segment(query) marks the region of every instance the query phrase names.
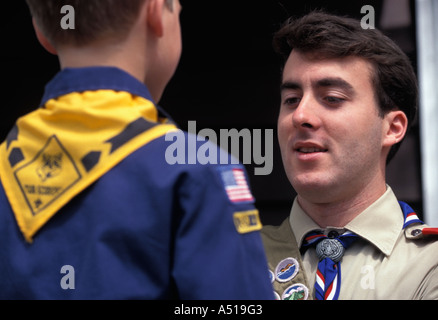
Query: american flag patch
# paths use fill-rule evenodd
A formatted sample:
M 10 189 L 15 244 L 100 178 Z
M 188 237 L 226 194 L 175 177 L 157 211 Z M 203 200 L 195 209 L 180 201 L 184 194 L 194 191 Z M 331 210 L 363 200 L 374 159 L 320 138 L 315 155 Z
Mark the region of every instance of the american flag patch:
M 253 202 L 254 199 L 249 189 L 246 179 L 245 175 L 244 170 L 239 168 L 233 167 L 234 168 L 229 167 L 225 168 L 221 168 L 221 177 L 225 187 L 226 192 L 230 201 L 234 203 L 245 202 Z

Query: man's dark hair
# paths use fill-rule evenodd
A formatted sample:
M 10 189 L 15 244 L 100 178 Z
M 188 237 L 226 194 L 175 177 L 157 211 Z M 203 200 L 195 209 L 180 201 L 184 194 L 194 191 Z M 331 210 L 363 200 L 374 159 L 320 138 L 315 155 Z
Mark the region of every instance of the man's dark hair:
M 418 93 L 417 78 L 410 61 L 406 54 L 389 38 L 377 29 L 363 29 L 359 21 L 351 18 L 337 16 L 319 11 L 314 11 L 298 19 L 288 19 L 278 32 L 274 36 L 274 48 L 284 59 L 285 64 L 293 49 L 306 54 L 310 54 L 312 58 L 319 59 L 355 56 L 365 59 L 373 65 L 374 69 L 372 80 L 376 97 L 380 111 L 380 116 L 384 116 L 387 112 L 398 109 L 405 113 L 409 121 L 408 128 L 410 128 L 417 115 L 418 101 Z M 391 160 L 400 147 L 403 140 L 393 146 L 388 154 L 387 163 Z

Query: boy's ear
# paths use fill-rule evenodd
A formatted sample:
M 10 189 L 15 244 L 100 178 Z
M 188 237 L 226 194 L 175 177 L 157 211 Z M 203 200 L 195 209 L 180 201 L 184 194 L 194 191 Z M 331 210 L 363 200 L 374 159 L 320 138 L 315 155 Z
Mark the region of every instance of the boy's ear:
M 48 52 L 52 54 L 57 55 L 57 51 L 54 47 L 44 35 L 39 28 L 34 18 L 32 20 L 33 25 L 36 35 L 37 38 L 40 43 Z
M 156 36 L 160 38 L 163 36 L 164 32 L 163 20 L 163 16 L 164 0 L 149 0 L 151 1 L 147 1 L 147 21 L 148 25 Z

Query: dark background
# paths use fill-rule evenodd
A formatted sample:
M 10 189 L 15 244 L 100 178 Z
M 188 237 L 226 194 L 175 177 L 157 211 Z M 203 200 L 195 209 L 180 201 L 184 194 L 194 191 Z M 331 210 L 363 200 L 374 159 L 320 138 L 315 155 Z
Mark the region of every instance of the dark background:
M 203 128 L 212 128 L 218 133 L 220 129 L 263 129 L 274 129 L 274 168 L 272 174 L 265 176 L 254 176 L 254 165 L 247 165 L 251 186 L 261 213 L 262 222 L 266 224 L 278 224 L 288 216 L 295 194 L 284 173 L 276 135 L 276 126 L 279 104 L 280 60 L 272 50 L 272 35 L 288 17 L 302 15 L 310 10 L 322 8 L 329 12 L 362 19 L 361 9 L 363 5 L 373 5 L 376 15 L 376 26 L 396 41 L 409 56 L 416 68 L 415 14 L 414 1 L 409 1 L 408 9 L 411 20 L 409 25 L 390 27 L 391 15 L 400 15 L 401 7 L 388 0 L 389 7 L 384 8 L 384 1 L 378 0 L 355 1 L 263 0 L 208 1 L 204 0 L 181 0 L 183 7 L 181 18 L 183 37 L 183 53 L 180 64 L 174 77 L 168 85 L 160 104 L 183 129 L 187 129 L 188 121 L 197 121 L 197 132 Z M 2 48 L 0 53 L 3 79 L 1 92 L 3 107 L 0 128 L 1 141 L 5 138 L 16 118 L 36 108 L 41 98 L 45 84 L 55 75 L 59 68 L 57 58 L 44 51 L 35 38 L 29 13 L 24 0 L 16 0 L 4 5 L 3 17 L 0 22 L 2 33 Z M 388 168 L 388 182 L 394 190 L 399 199 L 408 202 L 421 217 L 422 205 L 419 130 L 417 122 L 408 136 L 399 153 Z

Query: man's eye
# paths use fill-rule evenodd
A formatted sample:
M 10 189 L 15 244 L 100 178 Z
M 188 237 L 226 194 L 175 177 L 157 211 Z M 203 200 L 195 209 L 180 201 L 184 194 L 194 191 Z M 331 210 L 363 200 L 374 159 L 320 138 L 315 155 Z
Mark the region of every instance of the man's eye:
M 333 104 L 340 103 L 344 101 L 345 101 L 345 99 L 337 97 L 329 96 L 324 99 L 329 103 Z
M 295 105 L 299 103 L 300 102 L 300 98 L 296 97 L 291 97 L 293 98 L 287 98 L 284 100 L 284 104 L 287 105 Z

